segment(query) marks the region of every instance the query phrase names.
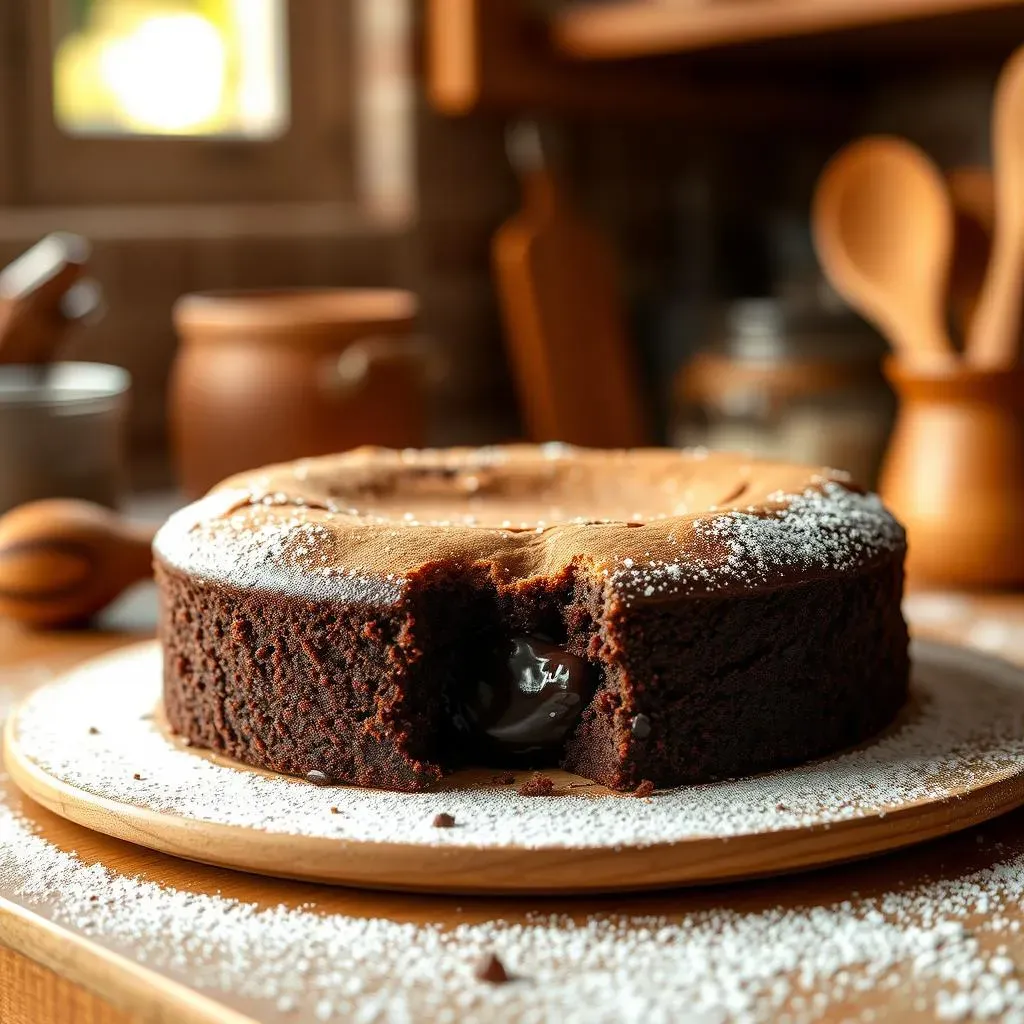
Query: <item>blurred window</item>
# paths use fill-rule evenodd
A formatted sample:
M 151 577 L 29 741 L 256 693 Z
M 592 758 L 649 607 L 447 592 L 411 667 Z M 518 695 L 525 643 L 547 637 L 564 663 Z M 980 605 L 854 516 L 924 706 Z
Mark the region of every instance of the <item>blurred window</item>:
M 268 139 L 281 135 L 288 125 L 287 11 L 284 0 L 49 0 L 52 6 L 54 115 L 61 130 L 76 136 L 158 135 Z
M 363 93 L 361 25 L 372 20 L 357 13 L 386 0 L 0 0 L 0 202 L 57 206 L 95 204 L 252 203 L 307 201 L 360 202 L 356 184 L 360 146 L 358 96 Z

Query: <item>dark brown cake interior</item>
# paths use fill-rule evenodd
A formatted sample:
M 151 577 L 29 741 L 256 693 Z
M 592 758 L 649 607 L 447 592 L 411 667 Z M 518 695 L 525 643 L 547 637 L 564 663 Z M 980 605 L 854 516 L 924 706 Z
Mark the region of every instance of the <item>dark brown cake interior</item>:
M 327 604 L 170 579 L 162 568 L 163 586 L 191 596 L 165 611 L 163 635 L 168 662 L 167 713 L 175 729 L 200 744 L 248 762 L 299 775 L 318 769 L 330 778 L 399 789 L 422 788 L 488 750 L 454 729 L 455 714 L 482 678 L 501 676 L 513 636 L 546 635 L 591 664 L 597 689 L 564 749 L 512 759 L 491 748 L 489 764 L 557 764 L 613 787 L 627 790 L 648 779 L 659 785 L 746 773 L 797 761 L 859 741 L 888 722 L 902 703 L 907 672 L 907 636 L 900 616 L 891 616 L 882 635 L 873 623 L 876 610 L 898 600 L 902 574 L 894 566 L 842 581 L 814 581 L 745 599 L 724 597 L 670 604 L 607 608 L 599 585 L 571 574 L 499 593 L 485 571 L 439 566 L 424 573 L 413 596 L 399 607 Z

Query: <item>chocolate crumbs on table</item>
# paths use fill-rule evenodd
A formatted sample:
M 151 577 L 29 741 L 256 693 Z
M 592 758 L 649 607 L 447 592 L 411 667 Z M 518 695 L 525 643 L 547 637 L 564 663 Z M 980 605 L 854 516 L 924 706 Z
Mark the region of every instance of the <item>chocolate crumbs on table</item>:
M 531 778 L 519 786 L 517 791 L 520 796 L 532 797 L 537 796 L 548 796 L 553 794 L 554 790 L 554 781 L 549 777 L 539 773 L 535 773 Z
M 451 828 L 455 826 L 456 820 L 451 814 L 445 813 L 439 813 L 433 818 L 432 825 L 436 828 Z
M 502 962 L 495 954 L 491 953 L 484 957 L 477 966 L 475 974 L 478 979 L 493 984 L 502 984 L 508 982 L 510 978 Z

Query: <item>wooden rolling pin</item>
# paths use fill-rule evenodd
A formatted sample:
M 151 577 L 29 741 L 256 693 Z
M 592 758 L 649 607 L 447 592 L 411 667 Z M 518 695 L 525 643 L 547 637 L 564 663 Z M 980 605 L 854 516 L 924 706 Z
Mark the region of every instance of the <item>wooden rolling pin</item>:
M 57 499 L 34 502 L 18 507 L 0 518 L 0 615 L 36 628 L 56 628 L 84 623 L 114 600 L 131 585 L 152 576 L 151 544 L 156 527 L 135 527 L 116 514 L 96 504 L 74 500 Z

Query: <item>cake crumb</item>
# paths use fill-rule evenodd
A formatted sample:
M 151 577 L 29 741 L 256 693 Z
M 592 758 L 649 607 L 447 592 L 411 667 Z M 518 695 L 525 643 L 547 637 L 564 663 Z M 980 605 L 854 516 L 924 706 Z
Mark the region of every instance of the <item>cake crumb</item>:
M 495 954 L 491 953 L 486 956 L 478 963 L 475 974 L 478 979 L 493 984 L 502 984 L 508 982 L 510 978 L 502 962 Z
M 496 784 L 510 785 L 515 783 L 515 775 L 511 772 L 504 772 L 491 777 L 491 781 Z
M 139 781 L 143 780 L 142 779 L 142 775 L 137 772 L 133 774 L 133 779 Z
M 535 773 L 530 779 L 519 786 L 517 790 L 519 795 L 531 797 L 536 796 L 545 796 L 552 795 L 554 788 L 554 783 L 552 779 L 540 773 Z
M 88 731 L 90 735 L 99 735 L 99 729 L 94 726 L 90 726 Z
M 330 809 L 330 813 L 333 814 L 340 814 L 340 809 L 336 806 L 332 806 Z
M 455 826 L 456 820 L 454 816 L 448 813 L 439 813 L 433 818 L 432 825 L 436 828 L 451 828 Z
M 784 812 L 788 810 L 788 806 L 784 803 L 780 802 L 776 804 L 776 811 L 780 812 Z
M 632 796 L 639 798 L 644 798 L 648 797 L 653 793 L 655 788 L 653 782 L 650 780 L 643 780 L 636 788 L 633 792 Z

